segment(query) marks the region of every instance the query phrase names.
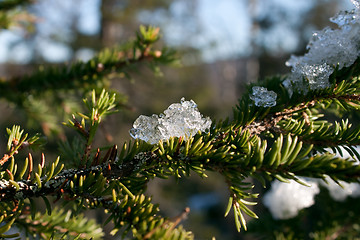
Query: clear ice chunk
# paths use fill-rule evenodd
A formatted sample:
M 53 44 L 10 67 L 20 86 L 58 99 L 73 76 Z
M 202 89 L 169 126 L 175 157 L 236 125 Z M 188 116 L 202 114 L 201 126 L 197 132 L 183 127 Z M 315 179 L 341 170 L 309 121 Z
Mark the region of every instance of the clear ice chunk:
M 357 10 L 358 9 L 360 8 L 360 1 L 358 0 L 351 0 L 351 1 Z
M 276 101 L 277 95 L 274 91 L 269 91 L 265 88 L 264 87 L 254 86 L 252 89 L 252 94 L 250 95 L 250 99 L 254 101 L 256 106 L 261 107 L 272 107 L 276 105 Z
M 349 29 L 342 28 L 333 30 L 329 28 L 326 28 L 323 30 L 314 34 L 308 46 L 309 50 L 305 55 L 303 60 L 309 64 L 321 64 L 326 63 L 329 65 L 339 65 L 339 69 L 350 66 L 355 61 L 359 54 L 359 24 L 352 25 Z
M 335 15 L 336 16 L 330 18 L 330 21 L 337 24 L 339 27 L 343 27 L 348 25 L 356 23 L 359 19 L 358 19 L 359 17 L 355 10 L 350 10 L 352 11 L 341 11 Z
M 303 81 L 305 81 L 310 89 L 312 90 L 316 90 L 325 88 L 330 86 L 329 80 L 329 76 L 333 73 L 333 68 L 328 65 L 326 63 L 319 65 L 300 64 L 296 65 L 295 65 L 293 69 L 292 70 L 293 76 L 295 79 L 299 79 L 303 78 Z M 305 86 L 301 87 L 300 86 L 298 87 L 302 88 L 303 92 L 307 91 L 307 89 L 305 89 Z M 299 85 L 302 83 L 298 83 Z
M 135 139 L 139 138 L 147 142 L 153 142 L 160 133 L 161 132 L 159 127 L 158 119 L 159 119 L 157 115 L 153 115 L 150 117 L 142 115 L 140 115 L 135 121 L 133 124 L 133 128 L 130 131 L 130 135 Z
M 141 115 L 136 119 L 130 132 L 131 137 L 143 140 L 151 144 L 155 144 L 161 140 L 165 140 L 171 137 L 190 137 L 196 134 L 198 131 L 205 132 L 210 128 L 212 122 L 209 117 L 204 118 L 198 110 L 196 104 L 193 100 L 187 101 L 183 97 L 180 103 L 171 104 L 164 112 L 159 115 L 154 114 L 150 117 Z

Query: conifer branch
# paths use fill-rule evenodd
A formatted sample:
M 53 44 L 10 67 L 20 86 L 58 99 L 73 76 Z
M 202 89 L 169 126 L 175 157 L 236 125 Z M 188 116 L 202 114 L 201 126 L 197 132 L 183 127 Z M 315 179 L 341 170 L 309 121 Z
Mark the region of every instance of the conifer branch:
M 59 157 L 54 161 L 47 162 L 43 153 L 36 162 L 31 153 L 18 165 L 18 151 L 27 146 L 34 147 L 40 142 L 37 135 L 31 138 L 18 126 L 8 129 L 8 144 L 0 163 L 0 238 L 17 236 L 5 234 L 13 225 L 22 226 L 29 235 L 41 238 L 54 238 L 62 235 L 75 238 L 100 237 L 104 235 L 95 223 L 83 224 L 84 219 L 69 218 L 88 209 L 104 209 L 108 217 L 103 223 L 114 223 L 112 235 L 122 232 L 123 239 L 131 231 L 133 239 L 193 239 L 193 235 L 178 224 L 189 214 L 189 209 L 171 220 L 160 216 L 158 206 L 152 203 L 152 199 L 144 195 L 147 184 L 153 178 L 166 178 L 174 176 L 177 180 L 195 173 L 205 178 L 208 171 L 219 173 L 227 185 L 229 200 L 225 212 L 225 216 L 233 210 L 236 229 L 247 228 L 245 217 L 259 218 L 250 206 L 257 205 L 258 194 L 253 192 L 254 184 L 246 181 L 249 176 L 257 179 L 264 186 L 270 181 L 276 179 L 282 182 L 296 182 L 303 185 L 309 185 L 300 177 L 310 177 L 325 181 L 330 178 L 336 182 L 360 182 L 359 154 L 353 146 L 360 145 L 360 126 L 351 127 L 354 119 L 346 120 L 340 114 L 360 110 L 360 59 L 353 56 L 338 60 L 326 52 L 321 56 L 321 46 L 311 48 L 322 40 L 313 39 L 305 56 L 292 59 L 289 64 L 293 67 L 292 73 L 285 77 L 272 77 L 261 83 L 261 86 L 251 86 L 234 109 L 234 119 L 211 124 L 211 119 L 202 117 L 194 102 L 182 100 L 180 104 L 171 105 L 163 116 L 139 117 L 130 132 L 132 137 L 144 139 L 126 143 L 120 148 L 115 145 L 111 147 L 94 147 L 96 134 L 104 117 L 114 112 L 118 106 L 115 94 L 111 94 L 104 90 L 98 94 L 93 89 L 90 97 L 83 100 L 88 112 L 75 114 L 66 124 L 78 133 L 80 138 L 71 144 L 66 141 L 61 146 L 67 161 L 63 163 Z M 0 96 L 33 114 L 33 118 L 41 119 L 49 102 L 61 102 L 68 95 L 60 96 L 78 90 L 85 93 L 94 88 L 107 87 L 104 78 L 115 72 L 129 78 L 132 66 L 146 63 L 156 71 L 159 64 L 174 62 L 174 52 L 166 49 L 156 50 L 153 45 L 159 38 L 159 28 L 141 26 L 133 42 L 109 50 L 105 50 L 86 63 L 78 62 L 70 65 L 41 69 L 27 76 L 0 81 Z M 340 22 L 338 30 L 327 30 L 321 34 L 333 34 L 343 41 L 343 37 L 358 18 L 359 9 L 341 16 L 348 20 L 349 29 L 342 26 Z M 41 219 L 35 198 L 42 199 L 48 216 Z M 359 49 L 357 33 L 349 36 L 350 50 Z M 65 211 L 52 207 L 59 202 L 74 203 Z M 328 148 L 342 156 L 341 146 L 352 158 L 345 158 L 329 153 Z M 336 111 L 340 121 L 327 121 L 329 113 Z M 340 48 L 333 50 L 342 53 L 344 44 L 335 43 Z M 52 101 L 44 102 L 45 96 L 51 96 Z M 11 4 L 0 3 L 8 9 L 12 8 Z M 52 205 L 49 199 L 56 199 Z
M 120 47 L 109 50 L 105 50 L 92 59 L 85 63 L 81 62 L 77 62 L 69 66 L 61 66 L 38 70 L 30 75 L 7 80 L 0 81 L 0 96 L 21 105 L 24 100 L 24 95 L 33 94 L 37 96 L 41 95 L 44 91 L 51 90 L 53 91 L 77 89 L 92 89 L 98 82 L 102 82 L 104 77 L 113 72 L 122 73 L 128 76 L 129 67 L 142 63 L 154 62 L 160 64 L 174 61 L 173 51 L 167 49 L 159 50 L 153 50 L 152 47 L 153 42 L 139 37 L 128 47 L 124 48 Z M 130 50 L 125 49 L 130 47 Z M 137 53 L 134 56 L 133 52 Z M 142 46 L 140 49 L 138 45 Z

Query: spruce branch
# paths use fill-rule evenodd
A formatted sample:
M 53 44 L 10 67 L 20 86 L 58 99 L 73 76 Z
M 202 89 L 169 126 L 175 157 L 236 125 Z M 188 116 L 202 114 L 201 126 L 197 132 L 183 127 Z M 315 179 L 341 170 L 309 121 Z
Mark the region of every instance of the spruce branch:
M 172 64 L 176 62 L 177 60 L 175 51 L 167 48 L 157 49 L 154 45 L 160 37 L 159 28 L 149 27 L 141 27 L 136 38 L 132 41 L 102 51 L 92 59 L 86 62 L 78 61 L 67 65 L 49 66 L 50 67 L 39 66 L 39 69 L 27 75 L 8 79 L 0 79 L 0 98 L 12 103 L 27 115 L 29 121 L 41 127 L 45 135 L 60 134 L 64 137 L 57 123 L 63 121 L 58 118 L 68 112 L 74 112 L 79 111 L 79 106 L 73 103 L 78 101 L 77 97 L 78 93 L 85 94 L 93 89 L 109 88 L 109 76 L 119 76 L 119 79 L 130 78 L 135 69 L 144 65 L 153 69 L 155 74 L 159 74 L 159 66 Z M 127 102 L 123 96 L 118 102 Z M 117 105 L 124 107 L 122 103 Z
M 73 120 L 69 120 L 67 126 L 74 128 L 86 141 L 84 153 L 81 160 L 81 164 L 83 167 L 87 164 L 90 154 L 92 147 L 92 143 L 95 137 L 95 135 L 103 117 L 107 115 L 112 114 L 116 112 L 115 105 L 116 97 L 114 93 L 111 97 L 104 88 L 96 100 L 96 93 L 94 89 L 91 93 L 90 99 L 84 99 L 83 101 L 87 108 L 88 112 L 87 114 L 78 113 L 82 118 L 81 123 L 77 121 L 75 115 L 72 115 Z M 88 121 L 88 124 L 85 122 Z
M 116 146 L 102 148 L 93 146 L 99 126 L 105 116 L 113 112 L 117 106 L 115 96 L 103 90 L 99 95 L 93 89 L 90 98 L 83 100 L 88 112 L 73 114 L 67 125 L 79 133 L 82 140 L 63 143 L 63 150 L 69 152 L 66 156 L 72 162 L 65 166 L 58 158 L 48 163 L 43 153 L 36 165 L 30 152 L 21 165 L 16 163 L 15 156 L 20 149 L 36 142 L 37 138 L 28 138 L 17 125 L 7 132 L 9 136 L 6 152 L 0 162 L 0 224 L 0 237 L 4 238 L 13 224 L 23 225 L 30 235 L 42 230 L 42 237 L 54 237 L 65 231 L 71 237 L 85 238 L 96 232 L 101 236 L 97 227 L 92 224 L 84 226 L 84 220 L 64 221 L 71 215 L 82 213 L 85 209 L 102 208 L 109 214 L 105 223 L 114 222 L 113 235 L 122 230 L 123 238 L 131 231 L 134 239 L 192 239 L 193 235 L 177 225 L 189 214 L 188 209 L 173 219 L 167 219 L 159 215 L 159 210 L 150 197 L 144 195 L 147 184 L 152 178 L 166 178 L 173 176 L 178 179 L 189 176 L 194 173 L 205 178 L 208 170 L 221 175 L 227 184 L 229 199 L 225 212 L 225 217 L 233 209 L 237 231 L 248 228 L 244 215 L 258 218 L 251 208 L 259 194 L 253 192 L 254 184 L 246 182 L 247 177 L 257 178 L 263 186 L 274 179 L 284 182 L 296 181 L 300 184 L 307 185 L 300 177 L 310 177 L 325 180 L 328 176 L 336 182 L 360 182 L 360 167 L 354 158 L 360 158 L 353 146 L 360 145 L 360 127 L 352 127 L 350 121 L 342 119 L 333 123 L 325 119 L 332 110 L 347 113 L 360 110 L 359 59 L 350 66 L 343 68 L 336 67 L 330 76 L 329 82 L 318 87 L 310 84 L 308 75 L 296 80 L 298 84 L 309 83 L 297 92 L 289 93 L 284 85 L 284 77 L 269 78 L 251 94 L 249 90 L 234 109 L 234 120 L 227 120 L 213 124 L 209 132 L 200 132 L 187 136 L 163 138 L 153 145 L 139 140 L 126 143 L 120 149 Z M 159 28 L 141 26 L 136 39 L 126 46 L 104 51 L 87 63 L 75 63 L 69 67 L 57 67 L 41 70 L 29 76 L 0 82 L 0 96 L 29 110 L 38 107 L 31 104 L 30 95 L 40 98 L 59 89 L 64 93 L 80 89 L 85 92 L 99 83 L 105 85 L 103 78 L 114 72 L 127 75 L 136 64 L 147 63 L 156 70 L 157 64 L 173 62 L 173 52 L 153 49 L 153 45 L 159 38 Z M 34 198 L 42 199 L 46 207 L 48 219 L 40 220 Z M 55 199 L 54 204 L 61 202 L 74 204 L 68 212 L 54 208 L 48 199 Z M 341 152 L 342 146 L 354 159 L 346 159 L 327 152 L 326 147 L 331 147 L 334 153 Z M 259 91 L 272 98 L 267 102 L 253 95 Z M 41 109 L 33 114 L 39 115 Z
M 0 82 L 0 90 L 1 96 L 9 101 L 14 102 L 21 105 L 27 95 L 41 96 L 45 91 L 50 90 L 55 93 L 60 90 L 83 89 L 91 89 L 98 83 L 102 82 L 104 77 L 114 72 L 128 74 L 129 68 L 140 63 L 148 63 L 153 62 L 156 64 L 168 64 L 177 60 L 174 57 L 175 52 L 168 49 L 157 50 L 153 49 L 153 45 L 159 38 L 159 29 L 152 27 L 141 27 L 138 37 L 134 41 L 119 47 L 104 50 L 92 59 L 87 62 L 76 62 L 69 66 L 64 66 L 45 68 L 41 67 L 36 71 L 30 75 L 7 80 Z
M 11 180 L 2 180 L 2 187 L 0 191 L 1 200 L 9 202 L 42 196 L 47 197 L 52 196 L 69 201 L 76 200 L 82 202 L 86 201 L 91 208 L 101 205 L 109 208 L 119 199 L 129 195 L 131 200 L 143 192 L 150 178 L 174 176 L 178 178 L 189 176 L 192 171 L 206 178 L 205 171 L 215 171 L 224 176 L 229 185 L 230 199 L 226 214 L 233 208 L 235 215 L 237 230 L 242 226 L 246 229 L 243 213 L 256 218 L 256 214 L 246 206 L 256 204 L 245 199 L 256 199 L 257 195 L 250 192 L 253 186 L 244 182 L 245 177 L 252 176 L 263 182 L 275 178 L 285 182 L 292 179 L 302 183 L 297 176 L 314 177 L 324 179 L 327 175 L 337 181 L 341 180 L 349 182 L 358 181 L 359 177 L 359 168 L 354 162 L 335 157 L 330 154 L 309 155 L 314 146 L 305 144 L 302 140 L 303 135 L 296 131 L 291 134 L 281 135 L 273 142 L 268 142 L 266 135 L 262 136 L 265 130 L 255 131 L 251 128 L 260 128 L 254 124 L 254 120 L 242 128 L 236 119 L 232 122 L 227 121 L 218 123 L 209 133 L 199 134 L 185 140 L 181 138 L 171 138 L 154 146 L 141 141 L 137 141 L 124 145 L 118 155 L 115 146 L 107 151 L 104 158 L 100 157 L 99 149 L 85 168 L 61 170 L 55 175 L 49 177 L 43 174 L 44 160 L 39 166 L 38 173 L 34 173 L 30 179 L 17 181 Z M 84 101 L 88 105 L 89 115 L 79 114 L 90 121 L 90 126 L 95 126 L 94 121 L 100 121 L 102 115 L 112 110 L 114 97 L 110 98 L 103 90 L 98 101 L 94 91 L 90 101 Z M 358 140 L 358 130 L 352 131 L 347 123 L 343 121 L 342 125 L 337 124 L 333 130 L 317 128 L 313 131 L 303 130 L 308 133 L 307 137 L 313 139 L 317 136 L 352 136 Z M 297 106 L 296 109 L 286 110 L 284 114 L 273 114 L 278 118 L 268 117 L 264 126 L 268 131 L 277 126 L 288 130 L 293 128 L 280 124 L 303 114 Z M 80 122 L 74 120 L 70 125 L 80 133 L 88 141 L 91 131 L 85 129 L 85 119 Z M 308 105 L 301 109 L 307 112 L 311 126 L 317 118 L 316 114 L 311 113 Z M 300 125 L 304 126 L 305 120 Z
M 71 210 L 65 211 L 56 207 L 52 209 L 51 214 L 44 214 L 37 212 L 33 218 L 29 215 L 30 209 L 25 209 L 22 215 L 19 216 L 15 222 L 15 224 L 26 230 L 25 233 L 27 237 L 31 236 L 34 238 L 39 237 L 42 239 L 59 239 L 68 236 L 68 239 L 102 239 L 104 234 L 102 230 L 101 226 L 91 219 L 90 220 L 83 216 L 82 214 L 78 216 L 72 216 Z
M 20 130 L 20 126 L 14 125 L 11 129 L 7 129 L 8 139 L 7 147 L 7 151 L 4 155 L 0 160 L 0 166 L 4 165 L 8 160 L 18 153 L 18 151 L 25 147 L 31 147 L 40 146 L 45 142 L 40 139 L 39 135 L 36 135 L 30 138 L 28 138 L 28 134 L 23 134 L 24 130 Z
M 154 177 L 182 176 L 188 176 L 191 171 L 205 177 L 205 170 L 216 171 L 226 177 L 232 197 L 232 205 L 237 219 L 237 226 L 240 230 L 240 224 L 246 228 L 242 212 L 255 217 L 254 213 L 245 206 L 251 204 L 245 198 L 256 198 L 256 195 L 247 192 L 253 187 L 243 183 L 244 177 L 251 176 L 277 178 L 283 181 L 287 179 L 293 179 L 297 180 L 297 176 L 309 176 L 321 178 L 328 175 L 337 180 L 356 181 L 359 176 L 359 169 L 352 162 L 329 155 L 308 156 L 311 148 L 302 149 L 302 142 L 290 135 L 284 140 L 282 134 L 271 146 L 267 147 L 267 141 L 252 133 L 248 130 L 237 129 L 238 123 L 221 122 L 207 134 L 199 134 L 185 141 L 181 138 L 172 138 L 164 142 L 160 142 L 154 146 L 138 140 L 134 144 L 124 145 L 119 154 L 116 154 L 115 147 L 107 153 L 102 160 L 97 153 L 88 168 L 59 170 L 57 174 L 49 174 L 55 170 L 44 170 L 44 160 L 39 166 L 38 171 L 34 173 L 30 179 L 17 181 L 11 180 L 2 180 L 0 192 L 1 200 L 7 202 L 29 199 L 40 196 L 46 197 L 53 196 L 69 201 L 78 199 L 87 201 L 90 207 L 111 204 L 112 199 L 117 199 L 116 192 L 113 198 L 111 189 L 128 192 L 135 196 L 143 191 L 148 180 Z M 120 184 L 115 184 L 113 180 L 117 180 Z

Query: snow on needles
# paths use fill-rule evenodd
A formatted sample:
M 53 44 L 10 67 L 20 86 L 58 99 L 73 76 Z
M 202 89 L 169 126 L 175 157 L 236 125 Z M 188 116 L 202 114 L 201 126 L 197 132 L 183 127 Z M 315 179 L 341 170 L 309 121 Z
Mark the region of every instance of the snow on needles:
M 277 180 L 272 182 L 270 190 L 265 195 L 263 201 L 264 205 L 269 209 L 274 219 L 289 219 L 297 216 L 299 211 L 305 208 L 312 206 L 315 202 L 315 196 L 320 192 L 319 185 L 327 188 L 332 199 L 336 201 L 344 201 L 348 197 L 360 197 L 360 185 L 357 183 L 348 183 L 340 181 L 341 186 L 328 177 L 326 179 L 327 183 L 321 180 L 311 179 L 300 179 L 311 187 L 303 186 L 291 179 L 289 184 Z
M 319 193 L 319 185 L 327 189 L 331 198 L 336 201 L 344 201 L 348 197 L 354 197 L 352 198 L 360 197 L 360 183 L 347 183 L 339 180 L 340 186 L 329 177 L 326 177 L 325 181 L 321 180 L 308 178 L 300 180 L 312 186 L 308 187 L 299 184 L 292 180 L 288 183 L 281 182 L 277 180 L 272 183 L 271 188 L 265 195 L 263 200 L 264 204 L 270 211 L 274 219 L 288 219 L 297 216 L 298 212 L 304 208 L 310 207 L 315 203 L 314 200 L 315 195 Z M 341 147 L 344 153 L 342 157 L 353 161 L 354 159 Z M 360 151 L 360 145 L 355 150 Z M 341 157 L 338 153 L 337 157 Z
M 204 132 L 210 129 L 212 122 L 209 117 L 204 118 L 197 108 L 196 104 L 193 100 L 187 101 L 182 97 L 181 102 L 172 104 L 165 110 L 163 114 L 158 115 L 154 114 L 151 117 L 142 115 L 137 118 L 133 124 L 133 128 L 129 131 L 131 136 L 136 139 L 138 138 L 151 144 L 155 144 L 161 140 L 165 140 L 171 137 L 190 137 L 194 135 L 199 131 Z
M 330 86 L 329 78 L 337 66 L 340 69 L 351 66 L 360 54 L 360 0 L 352 0 L 355 9 L 348 11 L 341 11 L 329 20 L 338 25 L 338 29 L 333 29 L 327 27 L 320 31 L 314 33 L 307 46 L 307 53 L 302 56 L 296 56 L 292 55 L 286 63 L 287 66 L 291 67 L 291 73 L 283 83 L 283 86 L 287 89 L 290 96 L 295 92 L 306 94 L 311 90 L 320 90 Z M 255 102 L 255 106 L 268 107 L 276 106 L 276 93 L 260 87 L 255 90 L 253 86 L 253 94 L 249 97 Z
M 307 46 L 307 53 L 303 56 L 292 56 L 286 63 L 286 65 L 292 68 L 291 73 L 288 77 L 284 85 L 287 88 L 290 95 L 295 91 L 300 93 L 307 94 L 309 90 L 316 90 L 325 88 L 330 86 L 329 77 L 333 72 L 336 66 L 338 65 L 339 69 L 352 65 L 359 55 L 360 53 L 360 33 L 360 15 L 359 0 L 352 0 L 355 9 L 351 11 L 343 11 L 334 16 L 330 20 L 338 25 L 338 29 L 325 28 L 321 31 L 315 32 Z

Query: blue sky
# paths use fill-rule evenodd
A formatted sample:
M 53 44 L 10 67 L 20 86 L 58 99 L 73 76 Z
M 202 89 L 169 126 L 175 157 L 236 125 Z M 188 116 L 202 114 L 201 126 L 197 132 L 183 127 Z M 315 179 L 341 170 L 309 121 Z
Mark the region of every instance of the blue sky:
M 291 52 L 296 50 L 299 41 L 294 27 L 311 8 L 314 2 L 313 0 L 213 0 L 199 0 L 195 1 L 183 0 L 175 0 L 170 7 L 170 12 L 159 9 L 152 11 L 143 10 L 139 12 L 138 17 L 140 21 L 157 25 L 161 27 L 167 44 L 175 46 L 183 45 L 200 49 L 203 61 L 212 62 L 217 60 L 251 55 L 254 49 L 252 49 L 254 43 L 260 44 L 275 54 L 279 51 Z M 60 62 L 70 60 L 74 54 L 86 60 L 94 53 L 91 49 L 82 49 L 78 52 L 74 53 L 67 45 L 73 36 L 71 27 L 74 23 L 79 32 L 88 35 L 93 35 L 99 32 L 101 15 L 100 10 L 101 0 L 77 0 L 77 8 L 73 8 L 73 0 L 38 0 L 32 9 L 37 12 L 40 20 L 37 26 L 37 35 L 30 41 L 21 41 L 27 37 L 25 32 L 20 29 L 0 32 L 0 62 L 9 62 L 25 63 L 29 62 L 34 51 L 38 52 L 46 60 L 52 62 Z M 260 18 L 267 14 L 269 9 L 274 10 L 274 14 L 270 15 L 276 23 L 275 27 L 263 32 L 254 31 L 251 19 L 255 17 Z M 322 0 L 327 2 L 339 1 L 344 8 L 348 8 L 352 5 L 350 1 L 338 0 Z M 309 37 L 314 29 L 309 26 Z
M 76 22 L 76 26 L 79 32 L 86 35 L 93 35 L 98 33 L 100 29 L 100 12 L 99 8 L 102 0 L 77 0 L 77 8 L 73 7 L 74 2 L 71 0 L 40 0 L 35 4 L 31 6 L 30 11 L 35 12 L 38 18 L 37 33 L 33 38 L 29 38 L 26 32 L 20 28 L 14 28 L 10 30 L 4 30 L 0 32 L 0 62 L 13 62 L 25 64 L 31 60 L 34 51 L 36 51 L 46 60 L 50 62 L 63 62 L 71 59 L 74 54 L 67 44 L 68 41 L 71 41 L 72 36 L 71 27 L 74 22 Z M 92 55 L 91 50 L 82 49 L 79 53 L 83 58 L 87 58 Z M 56 40 L 53 39 L 56 35 Z
M 183 0 L 174 1 L 170 9 L 170 15 L 167 15 L 164 11 L 160 9 L 153 11 L 144 10 L 139 13 L 139 20 L 145 23 L 150 23 L 161 26 L 164 32 L 164 36 L 167 43 L 176 47 L 183 45 L 200 49 L 203 61 L 208 62 L 224 59 L 249 56 L 254 53 L 254 45 L 259 44 L 274 55 L 285 52 L 290 53 L 296 51 L 299 45 L 299 38 L 297 28 L 307 13 L 313 8 L 314 4 L 321 1 L 305 0 L 222 0 L 197 0 L 195 4 L 189 4 L 189 1 Z M 275 23 L 273 27 L 265 31 L 257 31 L 253 24 L 252 19 L 256 18 L 260 19 L 268 16 Z M 342 0 L 322 0 L 326 3 L 338 1 L 341 8 L 351 8 L 351 2 Z M 313 31 L 318 30 L 311 26 L 306 29 L 309 39 Z M 270 9 L 273 14 L 268 14 Z

